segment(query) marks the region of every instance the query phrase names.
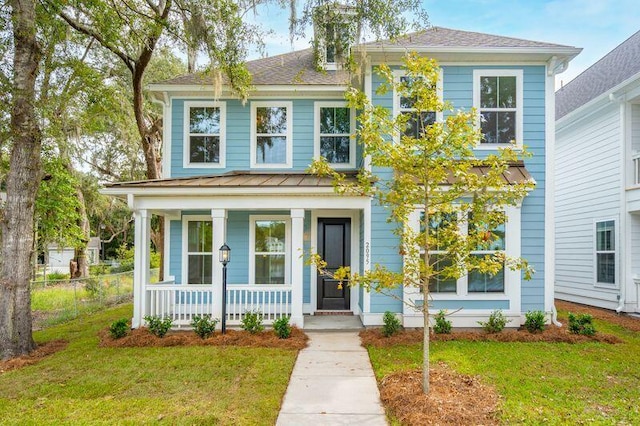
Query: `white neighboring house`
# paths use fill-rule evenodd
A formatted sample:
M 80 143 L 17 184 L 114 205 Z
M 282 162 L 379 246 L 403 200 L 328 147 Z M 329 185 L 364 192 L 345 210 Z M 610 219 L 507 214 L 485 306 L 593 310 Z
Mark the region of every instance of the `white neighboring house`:
M 68 274 L 70 271 L 69 267 L 71 261 L 74 257 L 74 249 L 69 247 L 62 248 L 55 244 L 50 244 L 47 248 L 46 263 L 47 261 L 47 268 L 49 272 L 56 272 Z M 100 247 L 101 245 L 99 237 L 91 237 L 86 250 L 89 265 L 91 265 L 99 263 L 100 257 Z
M 640 312 L 640 31 L 610 52 L 575 79 L 556 92 L 555 235 L 556 250 L 555 295 L 559 299 L 625 312 Z

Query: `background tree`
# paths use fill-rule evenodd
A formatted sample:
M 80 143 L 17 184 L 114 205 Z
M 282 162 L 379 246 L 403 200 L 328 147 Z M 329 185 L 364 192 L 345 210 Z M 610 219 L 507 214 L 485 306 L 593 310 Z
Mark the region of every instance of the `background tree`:
M 519 159 L 518 152 L 508 147 L 481 159 L 475 156 L 473 149 L 480 143 L 482 136 L 475 123 L 475 111 L 453 112 L 450 106 L 440 100 L 436 90 L 439 74 L 436 62 L 411 53 L 404 60 L 406 77 L 400 81 L 394 80 L 392 69 L 383 65 L 377 70 L 386 82 L 377 92 L 384 93 L 393 89 L 405 104 L 410 104 L 415 112 L 391 117 L 388 109 L 372 105 L 365 95 L 356 89 L 349 89 L 347 96 L 350 107 L 360 110 L 357 138 L 363 149 L 363 155 L 371 158 L 372 170 L 359 170 L 357 183 L 348 183 L 344 174 L 333 171 L 326 161 L 315 161 L 311 169 L 318 174 L 333 176 L 337 192 L 371 196 L 378 205 L 385 206 L 389 212 L 389 221 L 395 224 L 394 232 L 399 238 L 398 252 L 404 259 L 403 270 L 397 271 L 378 265 L 360 274 L 351 273 L 348 267 L 331 273 L 326 270 L 326 263 L 315 254 L 311 259 L 320 271 L 350 285 L 361 285 L 370 290 L 387 294 L 409 304 L 413 309 L 422 312 L 424 329 L 423 390 L 429 392 L 429 315 L 430 285 L 438 278 L 456 278 L 473 271 L 494 275 L 504 267 L 523 270 L 527 280 L 533 271 L 524 259 L 507 257 L 503 250 L 482 256 L 472 255 L 474 251 L 488 249 L 500 237 L 498 229 L 506 222 L 504 207 L 519 204 L 533 186 L 532 182 L 508 183 L 502 177 L 511 163 Z M 393 292 L 399 286 L 420 289 L 421 296 L 407 302 Z M 435 122 L 428 118 L 444 112 L 444 122 Z M 459 229 L 460 222 L 465 222 L 469 231 L 462 234 Z M 485 173 L 478 173 L 477 166 L 482 166 Z M 438 255 L 429 254 L 438 249 Z

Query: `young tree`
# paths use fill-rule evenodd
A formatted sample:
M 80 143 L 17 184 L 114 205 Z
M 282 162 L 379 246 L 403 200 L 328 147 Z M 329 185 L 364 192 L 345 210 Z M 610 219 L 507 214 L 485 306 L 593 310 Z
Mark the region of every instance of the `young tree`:
M 436 89 L 440 72 L 436 62 L 413 53 L 404 58 L 405 78 L 397 80 L 388 66 L 380 66 L 378 71 L 386 82 L 378 93 L 394 90 L 404 104 L 415 112 L 391 117 L 388 109 L 373 105 L 365 95 L 356 89 L 350 89 L 347 94 L 349 105 L 360 112 L 360 125 L 357 136 L 365 157 L 370 158 L 371 170 L 360 169 L 356 183 L 347 181 L 346 176 L 333 170 L 322 160 L 315 161 L 311 169 L 320 175 L 333 176 L 337 192 L 371 196 L 376 203 L 389 209 L 389 220 L 396 225 L 394 231 L 398 238 L 398 252 L 405 259 L 401 272 L 379 265 L 361 274 L 351 273 L 348 266 L 330 274 L 324 261 L 314 254 L 311 260 L 323 274 L 331 275 L 338 280 L 396 297 L 391 290 L 401 285 L 420 289 L 421 296 L 407 302 L 414 309 L 422 312 L 424 329 L 423 390 L 429 392 L 429 309 L 430 291 L 436 279 L 457 278 L 472 271 L 496 275 L 502 268 L 521 269 L 527 280 L 533 271 L 524 259 L 507 257 L 503 251 L 479 256 L 471 252 L 488 248 L 501 238 L 500 231 L 506 220 L 504 208 L 521 202 L 533 185 L 531 181 L 507 182 L 503 177 L 510 165 L 522 157 L 515 149 L 507 148 L 478 159 L 473 150 L 483 138 L 476 124 L 476 111 L 452 111 L 451 106 L 440 100 Z M 469 231 L 462 234 L 458 225 L 465 222 Z M 437 113 L 444 113 L 443 122 L 434 121 Z M 429 254 L 437 249 L 438 255 Z

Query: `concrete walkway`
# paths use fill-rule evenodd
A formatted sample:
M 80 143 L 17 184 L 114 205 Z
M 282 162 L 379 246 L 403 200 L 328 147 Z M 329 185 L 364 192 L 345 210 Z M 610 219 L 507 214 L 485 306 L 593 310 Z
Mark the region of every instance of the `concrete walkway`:
M 277 422 L 279 426 L 297 425 L 357 425 L 378 426 L 387 425 L 386 417 L 380 399 L 376 382 L 367 352 L 360 344 L 360 339 L 356 331 L 342 332 L 306 332 L 310 339 L 309 345 L 299 353 Z

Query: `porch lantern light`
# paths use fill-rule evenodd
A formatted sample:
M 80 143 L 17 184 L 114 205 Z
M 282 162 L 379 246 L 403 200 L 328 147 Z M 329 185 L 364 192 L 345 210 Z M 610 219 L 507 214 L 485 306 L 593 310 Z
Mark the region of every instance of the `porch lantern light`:
M 226 334 L 226 298 L 227 294 L 226 290 L 227 284 L 227 265 L 230 261 L 230 254 L 231 248 L 225 243 L 219 248 L 219 262 L 223 264 L 222 285 L 222 315 L 221 330 L 222 334 Z

